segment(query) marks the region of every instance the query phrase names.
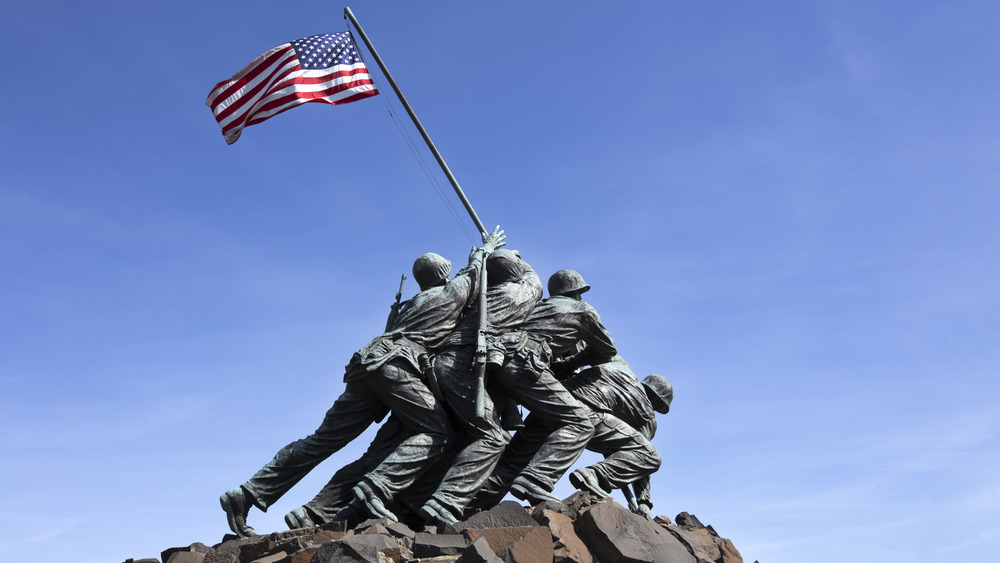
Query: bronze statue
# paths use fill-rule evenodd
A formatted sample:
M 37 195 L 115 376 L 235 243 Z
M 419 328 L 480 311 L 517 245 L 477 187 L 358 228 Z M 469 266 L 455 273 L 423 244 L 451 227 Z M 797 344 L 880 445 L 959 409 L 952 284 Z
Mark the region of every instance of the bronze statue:
M 434 359 L 433 376 L 456 426 L 467 434 L 468 443 L 457 455 L 438 487 L 419 511 L 426 521 L 434 523 L 456 523 L 462 516 L 468 503 L 488 478 L 510 439 L 510 435 L 503 429 L 493 403 L 478 378 L 474 365 L 480 315 L 479 305 L 475 305 L 446 340 L 443 348 Z M 541 283 L 536 273 L 516 252 L 500 249 L 490 255 L 486 263 L 487 275 L 486 310 L 489 329 L 489 345 L 495 357 L 502 352 L 496 343 L 498 337 L 525 319 L 542 295 Z M 477 400 L 484 405 L 482 412 L 477 412 Z
M 535 503 L 547 500 L 559 500 L 550 494 L 556 483 L 582 453 L 595 431 L 589 410 L 568 392 L 554 376 L 552 361 L 560 357 L 564 364 L 577 363 L 583 365 L 604 361 L 616 355 L 615 344 L 596 311 L 579 297 L 590 288 L 575 271 L 563 270 L 549 278 L 550 297 L 539 302 L 516 330 L 505 335 L 504 340 L 508 359 L 494 379 L 513 398 L 530 411 L 524 432 L 534 433 L 539 438 L 539 445 L 531 458 L 510 481 L 499 484 L 500 491 L 509 490 L 515 497 Z
M 318 429 L 309 436 L 285 446 L 262 468 L 244 484 L 223 494 L 220 499 L 231 529 L 239 536 L 255 535 L 255 531 L 245 523 L 251 503 L 264 511 L 318 464 L 353 440 L 374 422 L 381 421 L 390 410 L 411 433 L 373 470 L 367 473 L 352 490 L 359 504 L 372 516 L 397 519 L 385 506 L 397 493 L 407 488 L 442 454 L 454 435 L 447 414 L 422 379 L 421 366 L 427 359 L 427 350 L 436 347 L 457 325 L 462 312 L 476 296 L 477 281 L 482 269 L 482 257 L 504 244 L 504 235 L 498 228 L 483 237 L 483 246 L 471 254 L 469 264 L 449 281 L 450 263 L 436 254 L 428 253 L 415 260 L 413 273 L 422 290 L 398 311 L 392 330 L 374 339 L 352 357 L 345 374 L 346 388 L 328 412 Z
M 601 496 L 610 496 L 611 490 L 627 488 L 630 484 L 636 489 L 635 494 L 626 493 L 632 511 L 648 516 L 652 505 L 650 498 L 649 476 L 660 468 L 661 455 L 650 442 L 656 431 L 655 412 L 666 413 L 670 406 L 657 393 L 657 389 L 670 386 L 666 379 L 654 374 L 641 383 L 625 361 L 619 355 L 611 361 L 591 367 L 565 380 L 564 384 L 568 391 L 591 409 L 595 427 L 595 434 L 586 449 L 605 455 L 604 460 L 588 467 L 578 469 L 570 475 L 570 480 L 576 488 Z

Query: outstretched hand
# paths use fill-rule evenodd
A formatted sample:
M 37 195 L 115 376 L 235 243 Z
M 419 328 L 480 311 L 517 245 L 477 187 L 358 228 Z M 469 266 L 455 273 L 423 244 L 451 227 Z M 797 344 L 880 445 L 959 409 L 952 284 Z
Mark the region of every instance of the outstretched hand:
M 495 250 L 505 245 L 505 235 L 498 225 L 491 234 L 482 234 L 483 244 L 483 248 L 488 255 Z

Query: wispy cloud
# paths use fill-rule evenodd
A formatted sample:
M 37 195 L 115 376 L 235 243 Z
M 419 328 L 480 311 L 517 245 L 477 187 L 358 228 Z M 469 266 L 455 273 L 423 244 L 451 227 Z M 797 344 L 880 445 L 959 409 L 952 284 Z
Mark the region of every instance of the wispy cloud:
M 991 527 L 980 530 L 970 539 L 957 543 L 940 547 L 936 551 L 940 553 L 951 553 L 982 545 L 982 544 L 995 543 L 1000 544 L 1000 527 Z
M 792 536 L 791 538 L 778 541 L 749 544 L 740 547 L 745 553 L 752 553 L 768 551 L 780 551 L 788 548 L 806 545 L 816 545 L 836 543 L 856 543 L 859 536 L 876 535 L 898 529 L 905 529 L 920 523 L 921 519 L 911 518 L 872 524 L 867 522 L 846 524 L 827 528 L 821 533 L 817 534 Z
M 13 540 L 0 542 L 0 549 L 8 549 L 26 545 L 35 544 L 57 537 L 74 529 L 79 525 L 79 521 L 71 521 L 56 525 L 55 527 L 44 532 Z M 47 522 L 46 528 L 51 525 Z

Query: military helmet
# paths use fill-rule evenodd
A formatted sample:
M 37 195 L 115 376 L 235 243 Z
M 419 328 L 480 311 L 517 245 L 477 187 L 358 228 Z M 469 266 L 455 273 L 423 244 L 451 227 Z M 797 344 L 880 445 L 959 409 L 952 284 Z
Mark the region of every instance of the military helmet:
M 663 376 L 656 374 L 651 374 L 642 380 L 642 384 L 645 388 L 648 396 L 653 403 L 654 410 L 662 414 L 668 413 L 673 397 L 673 388 L 669 381 Z M 661 403 L 658 406 L 657 402 Z
M 521 277 L 523 271 L 519 255 L 514 251 L 501 248 L 491 253 L 486 261 L 487 283 L 492 286 L 497 284 L 515 280 Z
M 556 272 L 548 279 L 548 289 L 550 296 L 565 295 L 578 291 L 582 294 L 592 288 L 585 282 L 580 274 L 574 270 L 565 269 Z
M 441 256 L 433 252 L 429 252 L 418 257 L 413 264 L 412 273 L 419 286 L 422 291 L 444 283 L 448 280 L 451 268 L 451 263 Z

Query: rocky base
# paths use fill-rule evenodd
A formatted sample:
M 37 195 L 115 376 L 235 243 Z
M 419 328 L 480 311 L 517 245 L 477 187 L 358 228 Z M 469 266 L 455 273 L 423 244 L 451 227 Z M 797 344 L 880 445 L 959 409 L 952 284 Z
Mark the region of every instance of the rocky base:
M 742 563 L 743 559 L 730 540 L 720 537 L 711 526 L 705 526 L 694 516 L 682 511 L 673 523 L 662 515 L 652 520 L 633 514 L 611 499 L 594 500 L 588 493 L 577 493 L 560 503 L 546 502 L 527 510 L 517 502 L 508 501 L 453 526 L 415 530 L 403 524 L 384 520 L 369 520 L 348 531 L 342 522 L 245 538 L 227 534 L 221 543 L 211 547 L 199 543 L 163 551 L 160 559 L 128 559 L 125 563 L 337 563 L 357 562 L 380 563 L 619 563 Z

